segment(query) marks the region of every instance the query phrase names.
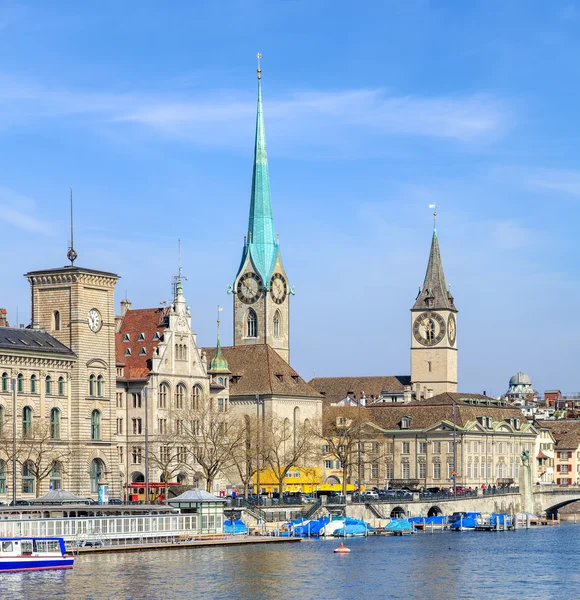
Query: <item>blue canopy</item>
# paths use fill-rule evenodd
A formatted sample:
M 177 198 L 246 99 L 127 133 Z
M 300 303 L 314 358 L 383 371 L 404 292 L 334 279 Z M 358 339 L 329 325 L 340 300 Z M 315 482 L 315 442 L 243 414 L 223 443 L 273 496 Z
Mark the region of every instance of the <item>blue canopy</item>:
M 242 520 L 238 519 L 232 520 L 225 520 L 223 529 L 225 534 L 239 535 L 248 533 L 248 528 Z
M 416 532 L 414 525 L 408 519 L 402 518 L 393 518 L 384 528 L 383 530 L 397 533 L 400 532 L 400 533 L 409 532 L 409 533 Z

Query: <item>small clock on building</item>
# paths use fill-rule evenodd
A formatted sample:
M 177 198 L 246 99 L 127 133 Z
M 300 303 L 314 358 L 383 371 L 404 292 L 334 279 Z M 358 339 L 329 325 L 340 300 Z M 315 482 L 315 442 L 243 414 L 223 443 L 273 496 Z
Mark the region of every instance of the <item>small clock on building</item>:
M 99 331 L 102 325 L 102 321 L 100 313 L 97 309 L 93 308 L 88 311 L 88 325 L 91 331 L 95 332 Z

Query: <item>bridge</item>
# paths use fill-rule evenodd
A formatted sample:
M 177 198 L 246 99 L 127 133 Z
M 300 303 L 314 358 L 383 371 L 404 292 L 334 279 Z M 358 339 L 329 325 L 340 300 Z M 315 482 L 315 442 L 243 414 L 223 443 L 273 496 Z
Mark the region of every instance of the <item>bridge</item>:
M 500 489 L 484 493 L 480 490 L 476 493 L 453 496 L 442 494 L 434 494 L 427 497 L 418 493 L 413 493 L 408 497 L 397 499 L 390 498 L 382 500 L 335 502 L 333 498 L 321 498 L 315 504 L 302 506 L 280 504 L 270 507 L 256 507 L 242 501 L 227 509 L 228 512 L 242 512 L 252 526 L 260 522 L 278 522 L 297 518 L 301 516 L 312 519 L 327 514 L 340 514 L 369 521 L 400 516 L 415 516 L 448 515 L 459 511 L 490 513 L 498 512 L 512 514 L 523 511 L 524 503 L 519 488 L 509 488 L 505 491 Z M 580 486 L 533 486 L 533 514 L 538 515 L 557 515 L 558 510 L 568 504 L 580 500 Z

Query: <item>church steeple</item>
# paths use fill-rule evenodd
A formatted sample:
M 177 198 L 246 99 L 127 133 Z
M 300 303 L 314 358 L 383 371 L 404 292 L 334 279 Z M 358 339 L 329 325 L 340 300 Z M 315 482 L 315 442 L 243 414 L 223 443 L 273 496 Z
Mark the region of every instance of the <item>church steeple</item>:
M 263 57 L 258 53 L 258 94 L 250 209 L 247 234 L 244 240 L 242 258 L 233 285 L 229 287 L 229 292 L 234 294 L 234 346 L 264 344 L 270 345 L 285 361 L 289 361 L 289 295 L 294 293 L 293 288 L 289 286 L 283 265 L 273 220 L 262 102 L 260 59 Z
M 258 62 L 258 92 L 254 158 L 249 219 L 248 228 L 240 270 L 243 266 L 247 255 L 249 254 L 257 272 L 267 288 L 278 258 L 279 248 L 273 221 L 270 185 L 262 104 L 261 81 L 261 68 Z M 259 60 L 262 55 L 258 55 Z
M 217 334 L 217 341 L 215 354 L 210 362 L 208 371 L 211 373 L 230 373 L 229 368 L 228 362 L 223 354 L 221 347 L 220 334 L 220 321 L 219 314 L 222 310 L 222 308 L 218 306 Z
M 456 310 L 454 303 L 454 299 L 446 284 L 440 252 L 436 228 L 434 225 L 431 247 L 427 269 L 423 285 L 416 299 L 413 310 L 436 309 Z

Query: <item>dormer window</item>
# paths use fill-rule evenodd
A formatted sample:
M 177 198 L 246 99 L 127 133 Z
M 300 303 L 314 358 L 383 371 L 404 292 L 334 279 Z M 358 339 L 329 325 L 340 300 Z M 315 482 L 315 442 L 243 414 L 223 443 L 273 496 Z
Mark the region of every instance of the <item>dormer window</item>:
M 295 383 L 299 383 L 300 381 L 300 377 L 297 375 L 292 375 L 292 379 L 293 379 Z
M 129 342 L 131 341 L 130 338 L 130 334 L 128 333 L 126 333 L 123 338 L 124 343 L 125 342 Z
M 521 426 L 521 422 L 519 418 L 516 418 L 515 421 L 515 428 L 516 430 L 520 430 Z
M 410 424 L 410 418 L 408 417 L 403 417 L 401 420 L 400 425 L 401 429 L 408 429 Z
M 156 341 L 161 339 L 160 333 L 157 331 L 156 331 L 153 336 L 153 341 Z
M 279 381 L 282 382 L 284 378 L 283 374 L 279 373 L 277 373 L 276 376 Z
M 128 347 L 125 351 L 124 355 L 127 356 L 131 356 L 132 352 L 131 354 L 131 349 L 129 348 Z
M 138 340 L 136 341 L 143 341 L 145 340 L 145 336 L 143 332 L 141 332 L 138 337 Z
M 146 347 L 144 346 L 140 349 L 139 354 L 139 356 L 143 356 L 147 354 Z

